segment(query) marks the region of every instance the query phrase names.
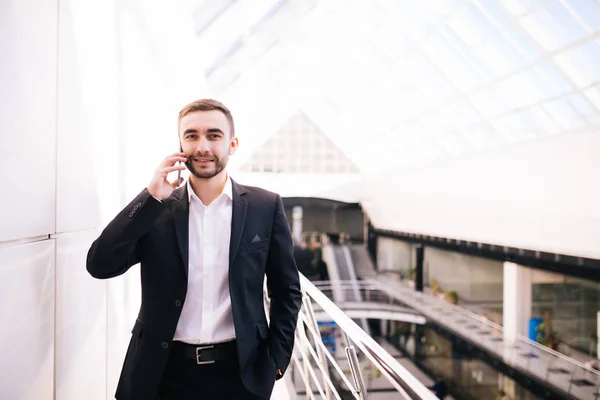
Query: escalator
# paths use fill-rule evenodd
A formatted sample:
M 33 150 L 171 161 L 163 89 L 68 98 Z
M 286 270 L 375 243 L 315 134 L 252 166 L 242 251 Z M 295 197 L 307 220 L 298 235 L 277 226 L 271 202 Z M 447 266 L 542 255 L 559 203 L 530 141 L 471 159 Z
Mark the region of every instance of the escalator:
M 355 269 L 357 278 L 362 279 L 368 279 L 373 277 L 377 275 L 376 271 L 370 256 L 366 247 L 362 245 L 351 245 L 347 246 Z
M 333 247 L 336 265 L 337 265 L 338 275 L 340 281 L 352 281 L 354 273 L 352 275 L 351 267 L 348 262 L 344 253 L 344 247 L 340 245 L 334 245 Z M 353 298 L 349 298 L 348 300 L 356 301 L 360 300 L 355 297 Z M 348 295 L 352 296 L 350 293 Z
M 503 370 L 497 365 L 473 351 L 473 347 L 463 341 L 454 340 L 451 336 L 443 334 L 443 328 L 431 322 L 421 325 L 405 322 L 388 321 L 386 330 L 378 340 L 381 344 L 383 341 L 400 353 L 412 366 L 413 371 L 417 370 L 430 379 L 442 376 L 454 398 L 472 400 L 498 398 L 501 389 L 508 393 L 510 399 L 539 400 L 548 397 L 537 387 L 531 387 L 516 377 L 509 370 Z M 354 275 L 367 280 L 377 275 L 365 246 L 347 246 L 351 260 L 348 264 L 355 268 Z M 335 254 L 344 254 L 342 249 L 337 249 Z M 348 271 L 346 276 L 352 276 L 352 272 Z M 373 332 L 374 336 L 381 332 Z M 421 379 L 423 383 L 429 384 Z
M 412 362 L 421 372 L 431 378 L 436 377 L 442 377 L 454 398 L 468 400 L 493 399 L 499 398 L 501 388 L 508 394 L 510 399 L 537 400 L 557 397 L 542 397 L 543 393 L 538 393 L 515 379 L 509 372 L 500 370 L 495 366 L 472 351 L 468 345 L 454 341 L 450 338 L 440 334 L 439 330 L 430 324 L 422 326 L 412 326 L 409 333 L 401 329 L 388 336 L 388 342 Z
M 335 260 L 335 264 L 337 271 L 337 276 L 340 281 L 345 282 L 356 282 L 357 280 L 351 256 L 346 246 L 340 245 L 333 245 L 333 252 Z M 342 301 L 349 302 L 362 302 L 363 300 L 360 291 L 357 286 L 354 286 L 349 289 L 342 292 Z M 365 332 L 370 333 L 371 329 L 366 319 L 362 318 L 355 321 Z

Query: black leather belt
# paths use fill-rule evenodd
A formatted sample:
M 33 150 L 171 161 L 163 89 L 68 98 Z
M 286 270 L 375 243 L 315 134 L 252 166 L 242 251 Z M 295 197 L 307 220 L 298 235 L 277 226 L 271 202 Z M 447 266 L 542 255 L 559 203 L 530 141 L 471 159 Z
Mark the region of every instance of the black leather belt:
M 171 350 L 172 353 L 177 356 L 183 356 L 184 358 L 194 360 L 198 365 L 207 364 L 211 364 L 217 361 L 234 360 L 237 356 L 237 348 L 236 341 L 207 345 L 193 345 L 178 341 L 174 341 Z

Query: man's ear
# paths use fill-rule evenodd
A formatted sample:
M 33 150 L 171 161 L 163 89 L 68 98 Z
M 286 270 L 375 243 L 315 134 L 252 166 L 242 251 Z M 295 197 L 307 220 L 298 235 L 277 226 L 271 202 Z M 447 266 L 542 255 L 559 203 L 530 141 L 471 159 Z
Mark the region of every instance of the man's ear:
M 237 137 L 233 137 L 230 143 L 229 149 L 229 153 L 230 155 L 234 154 L 238 146 L 238 139 Z

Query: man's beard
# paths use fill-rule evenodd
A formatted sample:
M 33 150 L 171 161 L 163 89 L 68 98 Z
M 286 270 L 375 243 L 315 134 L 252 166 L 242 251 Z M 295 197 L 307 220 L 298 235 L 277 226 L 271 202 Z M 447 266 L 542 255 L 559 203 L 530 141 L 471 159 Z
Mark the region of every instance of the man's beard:
M 185 164 L 190 172 L 197 178 L 202 179 L 209 179 L 215 176 L 225 169 L 229 157 L 227 156 L 222 159 L 216 156 L 205 156 L 195 155 L 187 157 Z M 211 158 L 214 166 L 210 168 L 201 169 L 197 170 L 193 163 L 192 158 Z

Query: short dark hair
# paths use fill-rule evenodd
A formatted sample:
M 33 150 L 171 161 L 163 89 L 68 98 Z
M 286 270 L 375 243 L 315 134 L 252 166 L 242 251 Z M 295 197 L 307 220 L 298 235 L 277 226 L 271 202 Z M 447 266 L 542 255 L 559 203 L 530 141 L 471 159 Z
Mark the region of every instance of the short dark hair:
M 229 109 L 219 101 L 212 99 L 199 99 L 185 106 L 179 113 L 178 120 L 178 125 L 184 116 L 192 112 L 201 111 L 211 111 L 216 110 L 222 112 L 228 120 L 231 130 L 231 137 L 234 137 L 235 135 L 234 123 L 232 115 Z

